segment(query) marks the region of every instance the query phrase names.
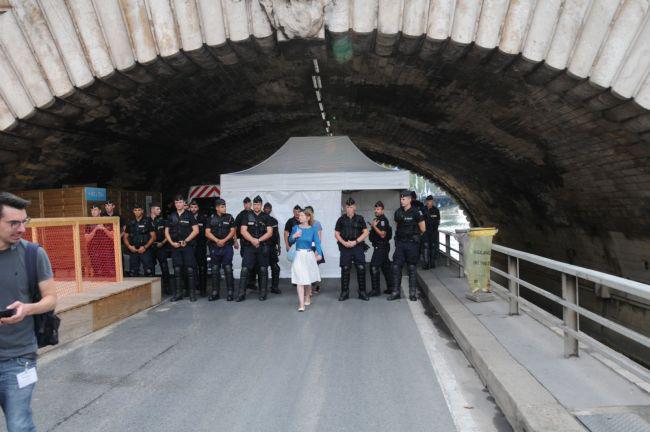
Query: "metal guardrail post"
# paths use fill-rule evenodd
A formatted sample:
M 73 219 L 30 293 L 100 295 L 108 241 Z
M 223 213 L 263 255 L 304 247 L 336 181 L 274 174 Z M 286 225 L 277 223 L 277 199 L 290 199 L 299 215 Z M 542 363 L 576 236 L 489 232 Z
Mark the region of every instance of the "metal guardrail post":
M 578 305 L 578 286 L 576 277 L 562 273 L 562 298 L 568 302 Z M 564 331 L 564 355 L 566 358 L 579 355 L 578 340 Z M 579 328 L 578 313 L 566 307 L 563 307 L 563 321 L 565 326 L 573 331 L 578 332 Z
M 458 252 L 459 256 L 458 265 L 459 263 L 458 270 L 458 277 L 463 279 L 464 275 L 464 266 L 463 259 L 464 253 L 463 242 L 459 241 L 458 244 Z
M 508 283 L 508 288 L 510 292 L 513 297 L 509 297 L 509 315 L 519 315 L 519 300 L 518 302 L 519 294 L 519 283 L 509 278 Z M 519 278 L 519 262 L 518 258 L 507 256 L 507 266 L 508 274 L 512 277 Z
M 447 259 L 447 266 L 450 266 L 451 260 L 451 246 L 450 239 L 451 241 L 451 236 L 449 233 L 445 233 L 445 248 Z

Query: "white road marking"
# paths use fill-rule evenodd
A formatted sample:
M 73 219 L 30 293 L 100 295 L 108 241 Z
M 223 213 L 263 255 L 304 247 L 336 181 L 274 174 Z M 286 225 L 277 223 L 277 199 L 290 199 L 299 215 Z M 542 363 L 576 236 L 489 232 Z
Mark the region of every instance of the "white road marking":
M 478 426 L 473 417 L 470 409 L 465 407 L 472 406 L 464 397 L 457 383 L 456 377 L 443 355 L 438 348 L 439 339 L 435 334 L 435 330 L 433 324 L 429 318 L 425 313 L 421 302 L 412 302 L 407 300 L 409 308 L 418 329 L 432 366 L 451 415 L 457 431 L 462 432 L 481 432 L 481 428 Z

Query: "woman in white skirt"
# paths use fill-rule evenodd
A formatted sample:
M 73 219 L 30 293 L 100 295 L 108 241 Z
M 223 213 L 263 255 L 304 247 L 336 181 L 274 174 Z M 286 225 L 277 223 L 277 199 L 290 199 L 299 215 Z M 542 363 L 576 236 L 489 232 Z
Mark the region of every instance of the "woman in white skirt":
M 289 241 L 290 245 L 296 244 L 296 254 L 291 266 L 292 283 L 297 285 L 297 290 L 299 302 L 299 307 L 298 311 L 303 312 L 305 309 L 305 305 L 311 305 L 311 296 L 307 290 L 315 282 L 320 282 L 321 278 L 317 262 L 322 255 L 321 242 L 317 231 L 313 226 L 313 214 L 308 211 L 301 211 L 299 214 L 299 225 L 294 226 L 289 236 Z M 316 251 L 312 251 L 312 244 L 315 245 Z

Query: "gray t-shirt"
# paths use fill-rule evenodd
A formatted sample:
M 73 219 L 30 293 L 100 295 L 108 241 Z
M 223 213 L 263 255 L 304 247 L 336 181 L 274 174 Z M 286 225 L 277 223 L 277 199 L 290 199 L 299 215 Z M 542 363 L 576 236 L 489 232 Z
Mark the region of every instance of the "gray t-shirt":
M 24 303 L 31 303 L 32 300 L 28 284 L 28 280 L 25 263 L 25 256 L 27 241 L 21 240 L 20 242 L 0 252 L 0 310 L 4 310 L 7 306 L 16 301 L 20 301 Z M 0 361 L 23 356 L 35 356 L 37 349 L 37 344 L 34 329 L 33 317 L 29 316 L 18 323 L 10 325 L 0 325 Z M 37 281 L 41 282 L 53 277 L 51 265 L 48 257 L 43 248 L 39 248 L 37 256 Z

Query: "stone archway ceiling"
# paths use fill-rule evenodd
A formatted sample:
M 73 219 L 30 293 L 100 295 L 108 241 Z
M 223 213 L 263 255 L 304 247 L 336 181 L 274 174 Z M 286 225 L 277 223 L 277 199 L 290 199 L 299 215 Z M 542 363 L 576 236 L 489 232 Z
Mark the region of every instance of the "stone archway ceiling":
M 618 105 L 617 98 L 635 100 L 637 109 L 623 115 L 634 118 L 650 107 L 650 22 L 647 18 L 648 0 L 482 0 L 303 0 L 151 0 L 9 0 L 10 10 L 0 16 L 0 42 L 4 48 L 0 55 L 0 130 L 12 130 L 20 120 L 35 116 L 37 108 L 56 112 L 58 98 L 88 109 L 98 103 L 82 91 L 100 79 L 117 88 L 150 82 L 157 75 L 173 74 L 195 66 L 213 68 L 217 63 L 230 64 L 239 59 L 228 44 L 256 41 L 262 51 L 273 52 L 277 42 L 292 38 L 324 39 L 326 27 L 332 33 L 372 34 L 374 50 L 378 55 L 391 55 L 397 47 L 399 52 L 427 57 L 443 49 L 450 56 L 463 57 L 468 46 L 477 48 L 480 56 L 496 55 L 497 67 L 516 62 L 512 67 L 522 74 L 531 73 L 528 81 L 543 83 L 555 78 L 555 85 L 574 90 L 578 97 L 588 98 L 610 88 L 613 98 L 607 94 L 592 102 L 602 109 Z M 567 72 L 558 79 L 559 72 Z
M 291 136 L 324 134 L 324 125 L 312 87 L 313 59 L 318 60 L 323 83 L 322 98 L 334 134 L 347 135 L 373 158 L 411 169 L 441 183 L 465 205 L 476 223 L 501 226 L 501 243 L 638 279 L 649 281 L 650 241 L 650 32 L 649 0 L 303 0 L 9 0 L 9 9 L 0 15 L 0 188 L 20 189 L 86 182 L 173 191 L 201 182 L 214 182 L 218 173 L 243 169 L 261 161 Z

